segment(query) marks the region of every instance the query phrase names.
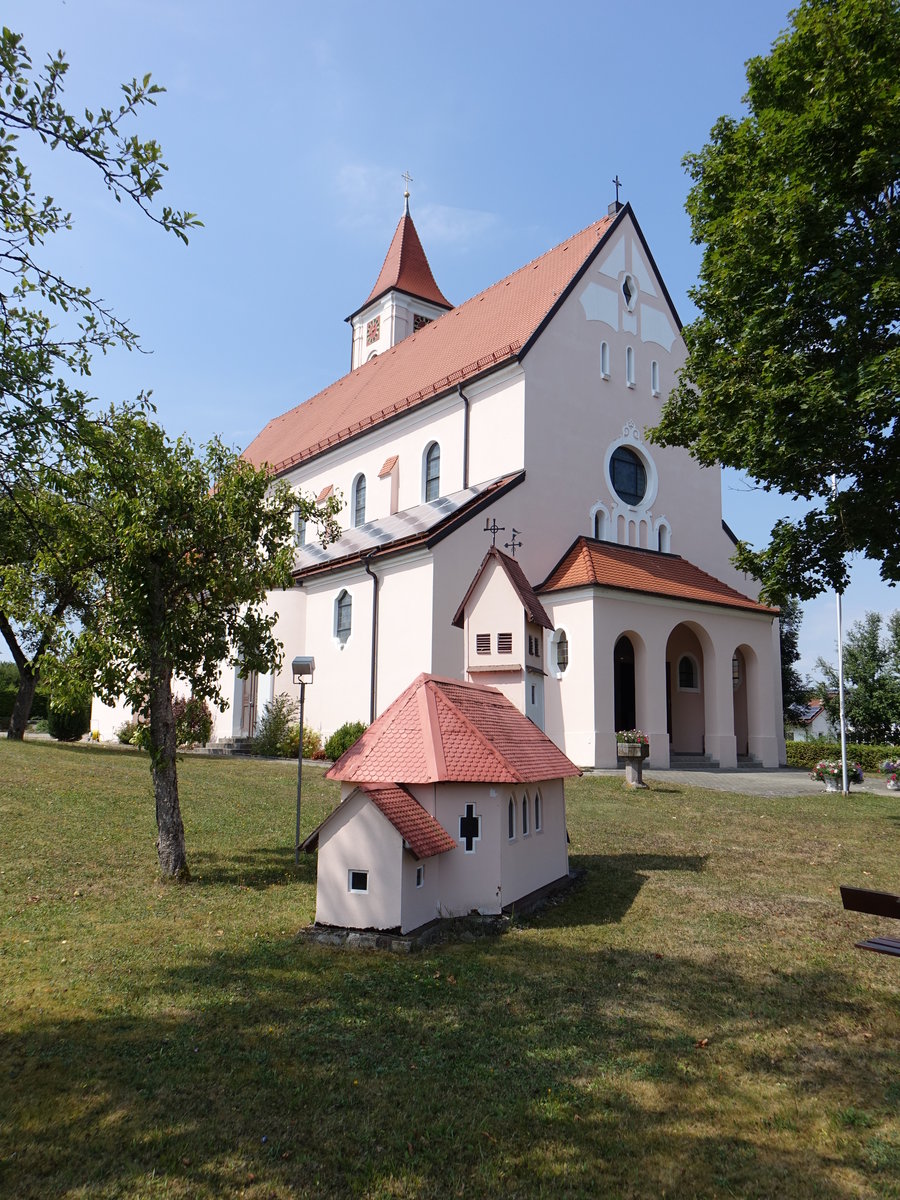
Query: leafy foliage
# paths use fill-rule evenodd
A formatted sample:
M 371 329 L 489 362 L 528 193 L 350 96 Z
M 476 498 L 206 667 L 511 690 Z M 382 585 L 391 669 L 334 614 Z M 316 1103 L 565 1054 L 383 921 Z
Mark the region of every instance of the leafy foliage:
M 783 714 L 785 724 L 796 723 L 807 704 L 811 688 L 810 682 L 802 677 L 794 664 L 800 659 L 799 636 L 803 613 L 800 601 L 795 597 L 788 597 L 781 606 L 780 621 L 780 648 Z
M 352 746 L 366 730 L 367 724 L 358 722 L 347 722 L 336 730 L 327 740 L 325 744 L 325 757 L 332 760 L 336 760 Z
M 176 744 L 180 747 L 199 745 L 205 746 L 211 737 L 213 725 L 212 711 L 206 701 L 192 696 L 188 698 L 176 697 L 173 702 L 173 712 L 176 728 Z
M 860 741 L 885 743 L 900 738 L 900 611 L 890 615 L 883 635 L 881 614 L 871 612 L 855 623 L 845 636 L 844 654 L 845 714 L 847 726 L 853 737 Z M 839 721 L 838 674 L 835 666 L 819 658 L 816 665 L 823 674 L 822 694 L 825 710 L 832 724 L 837 725 Z
M 52 737 L 59 741 L 70 742 L 80 740 L 90 727 L 90 712 L 89 708 L 82 706 L 70 711 L 54 709 L 51 705 L 48 716 L 48 731 Z
M 786 760 L 788 766 L 812 770 L 818 762 L 824 759 L 840 759 L 841 751 L 840 743 L 821 739 L 807 741 L 786 741 Z M 885 758 L 896 754 L 896 747 L 884 744 L 874 744 L 848 743 L 847 749 L 848 761 L 857 762 L 861 765 L 864 771 L 878 773 Z
M 701 315 L 684 330 L 688 358 L 653 436 L 658 443 L 684 445 L 704 466 L 718 462 L 746 471 L 766 489 L 774 488 L 816 502 L 806 517 L 779 521 L 762 553 L 740 545 L 736 562 L 762 580 L 764 596 L 778 603 L 790 594 L 805 598 L 847 583 L 846 553 L 857 550 L 880 562 L 883 579 L 900 580 L 900 463 L 893 444 L 900 382 L 900 81 L 900 9 L 895 0 L 803 0 L 792 14 L 792 28 L 776 42 L 769 55 L 748 61 L 747 116 L 719 118 L 707 146 L 684 159 L 693 183 L 687 202 L 695 242 L 705 245 L 699 284 L 691 293 Z M 834 498 L 829 477 L 833 471 L 848 483 Z
M 253 743 L 253 754 L 269 757 L 291 757 L 291 740 L 292 726 L 298 710 L 298 701 L 286 693 L 280 693 L 263 708 Z M 293 751 L 296 756 L 296 743 Z

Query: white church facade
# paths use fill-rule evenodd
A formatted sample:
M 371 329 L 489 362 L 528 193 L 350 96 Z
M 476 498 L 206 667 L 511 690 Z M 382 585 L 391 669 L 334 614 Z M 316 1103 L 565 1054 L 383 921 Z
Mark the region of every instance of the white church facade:
M 754 601 L 754 583 L 732 567 L 733 540 L 722 520 L 720 471 L 698 466 L 683 449 L 651 446 L 646 438 L 685 358 L 679 320 L 630 206 L 612 205 L 608 215 L 460 306 L 452 307 L 435 282 L 407 206 L 371 295 L 352 316 L 352 371 L 325 390 L 268 423 L 244 453 L 306 496 L 343 498 L 341 539 L 324 549 L 299 525 L 293 587 L 269 597 L 286 662 L 279 675 L 243 680 L 229 667 L 223 689 L 232 706 L 217 717 L 215 737 L 247 736 L 268 699 L 292 689 L 289 663 L 295 654 L 315 656 L 315 683 L 306 690 L 305 722 L 328 734 L 349 719 L 371 723 L 421 673 L 495 684 L 580 767 L 616 765 L 615 729 L 637 726 L 650 735 L 650 766 L 665 768 L 677 754 L 703 754 L 727 769 L 745 755 L 770 768 L 784 762 L 777 612 Z M 93 726 L 111 737 L 113 716 L 95 706 Z

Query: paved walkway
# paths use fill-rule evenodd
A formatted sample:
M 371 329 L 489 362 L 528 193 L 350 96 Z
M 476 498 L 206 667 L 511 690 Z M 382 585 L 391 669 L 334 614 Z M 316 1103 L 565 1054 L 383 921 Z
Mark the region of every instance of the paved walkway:
M 736 771 L 704 770 L 654 770 L 644 766 L 644 778 L 649 783 L 665 783 L 739 793 L 771 796 L 786 795 L 821 794 L 824 790 L 824 783 L 809 778 L 809 772 L 800 768 L 787 767 L 776 770 L 751 770 L 743 769 Z M 851 790 L 887 794 L 885 777 L 877 773 L 866 774 L 863 785 L 851 785 Z M 621 769 L 597 769 L 584 773 L 599 775 L 624 775 Z

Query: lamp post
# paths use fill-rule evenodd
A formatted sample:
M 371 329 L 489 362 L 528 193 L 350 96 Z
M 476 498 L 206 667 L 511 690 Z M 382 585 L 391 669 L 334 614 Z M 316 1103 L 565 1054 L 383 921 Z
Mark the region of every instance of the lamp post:
M 298 751 L 298 767 L 295 846 L 295 865 L 299 865 L 301 798 L 303 750 L 303 718 L 305 695 L 305 687 L 307 682 L 312 683 L 315 667 L 314 656 L 296 656 L 292 661 L 292 677 L 294 685 L 299 685 L 300 690 L 299 709 L 299 717 L 300 733 Z

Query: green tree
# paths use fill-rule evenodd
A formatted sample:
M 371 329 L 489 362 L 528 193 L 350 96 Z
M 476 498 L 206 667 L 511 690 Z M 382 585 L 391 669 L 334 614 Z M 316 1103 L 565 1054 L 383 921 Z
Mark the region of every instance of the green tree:
M 810 682 L 802 677 L 795 664 L 800 659 L 799 642 L 799 634 L 803 616 L 800 601 L 795 597 L 790 597 L 782 604 L 780 618 L 780 646 L 783 716 L 785 723 L 792 723 L 796 721 L 807 704 L 810 692 Z
M 883 631 L 882 615 L 870 611 L 846 633 L 844 649 L 845 717 L 853 741 L 864 743 L 886 743 L 895 741 L 900 731 L 900 611 L 891 614 Z M 839 724 L 838 672 L 835 666 L 819 658 L 816 665 L 823 675 L 822 692 L 824 707 L 833 726 Z
M 705 246 L 699 283 L 691 294 L 701 313 L 684 331 L 688 358 L 653 436 L 659 443 L 685 446 L 705 466 L 717 462 L 744 470 L 762 485 L 813 501 L 807 516 L 775 524 L 769 547 L 757 553 L 742 544 L 735 561 L 762 581 L 764 597 L 777 602 L 792 594 L 804 599 L 847 582 L 846 554 L 855 550 L 880 561 L 883 579 L 900 580 L 900 463 L 894 445 L 900 378 L 900 9 L 897 0 L 803 0 L 768 56 L 749 60 L 745 118 L 720 117 L 706 147 L 684 160 L 693 183 L 687 202 L 694 241 Z M 846 484 L 835 500 L 830 492 L 832 471 Z
M 256 469 L 214 439 L 199 456 L 185 439 L 170 440 L 158 426 L 132 413 L 110 413 L 110 452 L 95 460 L 97 494 L 106 498 L 95 510 L 98 539 L 109 549 L 99 569 L 103 590 L 63 662 L 53 661 L 49 677 L 51 691 L 60 696 L 86 679 L 108 703 L 123 695 L 136 716 L 148 723 L 150 762 L 156 802 L 159 865 L 163 874 L 184 880 L 189 877 L 176 774 L 176 720 L 173 705 L 173 684 L 185 683 L 195 699 L 223 704 L 220 669 L 223 662 L 238 664 L 245 673 L 269 670 L 280 661 L 281 649 L 272 632 L 277 616 L 265 605 L 266 593 L 291 586 L 294 510 L 318 526 L 324 542 L 339 534 L 334 521 L 338 500 L 322 508 Z

